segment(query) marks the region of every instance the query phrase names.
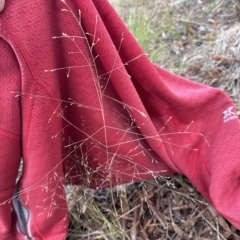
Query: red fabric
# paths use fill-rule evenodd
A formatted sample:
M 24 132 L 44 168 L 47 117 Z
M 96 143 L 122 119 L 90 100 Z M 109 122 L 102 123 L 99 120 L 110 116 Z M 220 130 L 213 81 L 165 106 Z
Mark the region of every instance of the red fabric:
M 27 234 L 35 239 L 64 239 L 67 232 L 68 217 L 63 183 L 82 184 L 89 184 L 93 187 L 100 187 L 159 176 L 166 176 L 176 172 L 186 175 L 206 198 L 223 216 L 240 229 L 240 163 L 239 159 L 240 133 L 240 125 L 233 102 L 223 91 L 193 82 L 170 73 L 151 63 L 107 0 L 68 0 L 64 1 L 8 0 L 4 10 L 0 15 L 0 73 L 1 85 L 0 104 L 1 108 L 0 121 L 0 202 L 5 203 L 0 206 L 0 239 L 24 239 L 16 219 L 16 215 L 11 209 L 11 199 L 13 195 L 20 157 L 24 159 L 24 169 L 20 184 L 19 201 L 28 211 Z

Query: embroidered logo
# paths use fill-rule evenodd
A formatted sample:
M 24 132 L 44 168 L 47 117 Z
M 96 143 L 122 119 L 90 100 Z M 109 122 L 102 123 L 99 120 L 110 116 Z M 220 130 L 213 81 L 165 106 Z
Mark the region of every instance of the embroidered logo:
M 225 123 L 232 120 L 237 118 L 237 117 L 236 113 L 232 111 L 233 107 L 234 106 L 232 106 L 228 108 L 224 111 L 223 112 L 224 116 L 223 117 L 223 122 Z

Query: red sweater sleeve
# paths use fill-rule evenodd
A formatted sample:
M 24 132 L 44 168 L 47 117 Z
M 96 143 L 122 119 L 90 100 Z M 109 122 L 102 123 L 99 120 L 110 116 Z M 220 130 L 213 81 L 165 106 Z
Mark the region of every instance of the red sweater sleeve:
M 197 188 L 215 207 L 223 216 L 240 229 L 240 207 L 240 188 L 239 177 L 240 169 L 239 152 L 240 146 L 239 142 L 240 138 L 240 122 L 237 116 L 235 107 L 232 101 L 223 91 L 198 84 L 187 80 L 166 71 L 158 67 L 155 67 L 165 82 L 169 82 L 168 86 L 172 88 L 175 84 L 174 95 L 179 95 L 178 103 L 172 102 L 173 98 L 169 94 L 169 100 L 165 100 L 166 104 L 171 106 L 172 115 L 175 115 L 177 124 L 180 125 L 185 121 L 193 121 L 191 125 L 186 131 L 186 136 L 188 139 L 192 150 L 190 150 L 191 154 L 187 151 L 178 147 L 177 156 L 172 155 L 172 159 L 181 172 L 187 176 L 194 184 Z M 182 143 L 184 138 L 181 134 L 176 134 L 175 139 L 178 143 Z M 169 125 L 169 132 L 174 131 L 173 126 Z M 185 103 L 181 105 L 181 100 Z M 189 109 L 186 113 L 186 107 Z M 175 145 L 172 149 L 176 149 Z
M 19 92 L 21 83 L 20 72 L 18 63 L 13 51 L 7 42 L 0 38 L 0 80 L 1 84 L 0 105 L 1 112 L 0 115 L 0 162 L 1 164 L 0 171 L 0 233 L 1 239 L 8 239 L 8 234 L 10 233 L 11 221 L 11 200 L 13 196 L 14 190 L 21 154 L 21 150 L 20 133 L 21 129 L 20 108 L 20 98 L 16 98 L 12 92 Z

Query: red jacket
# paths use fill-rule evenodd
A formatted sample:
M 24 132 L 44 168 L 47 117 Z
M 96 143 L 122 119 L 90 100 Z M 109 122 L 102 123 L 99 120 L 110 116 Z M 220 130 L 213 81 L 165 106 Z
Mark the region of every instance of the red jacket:
M 240 125 L 233 102 L 223 91 L 193 82 L 170 73 L 151 63 L 107 0 L 56 0 L 50 1 L 38 0 L 7 0 L 4 11 L 0 15 L 0 75 L 1 85 L 0 104 L 1 108 L 0 121 L 0 224 L 0 239 L 24 239 L 25 234 L 34 239 L 64 239 L 67 233 L 68 223 L 68 213 L 65 198 L 64 184 L 86 184 L 92 187 L 100 187 L 159 176 L 165 176 L 177 172 L 186 175 L 206 198 L 227 219 L 240 230 Z M 23 175 L 15 187 L 19 163 L 21 156 L 24 162 Z

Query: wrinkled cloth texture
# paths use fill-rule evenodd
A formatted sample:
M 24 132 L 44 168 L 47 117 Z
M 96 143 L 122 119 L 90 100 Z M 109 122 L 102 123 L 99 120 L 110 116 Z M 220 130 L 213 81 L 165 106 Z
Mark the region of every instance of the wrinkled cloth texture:
M 57 0 L 51 1 L 37 0 L 7 0 L 4 11 L 0 15 L 0 75 L 1 85 L 0 104 L 1 108 L 0 125 L 0 239 L 24 239 L 25 235 L 32 239 L 65 239 L 69 222 L 64 188 L 64 184 L 84 184 L 90 187 L 97 188 L 177 173 L 186 175 L 202 194 L 227 220 L 240 229 L 240 124 L 234 104 L 224 92 L 183 78 L 173 74 L 152 63 L 107 0 Z M 21 157 L 24 163 L 22 176 L 15 187 L 19 164 Z

